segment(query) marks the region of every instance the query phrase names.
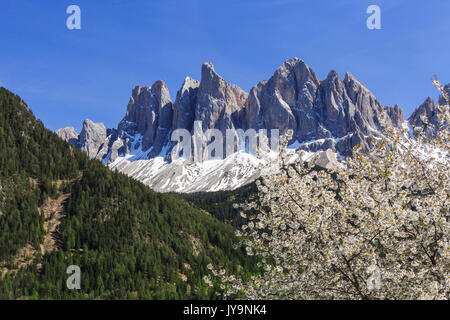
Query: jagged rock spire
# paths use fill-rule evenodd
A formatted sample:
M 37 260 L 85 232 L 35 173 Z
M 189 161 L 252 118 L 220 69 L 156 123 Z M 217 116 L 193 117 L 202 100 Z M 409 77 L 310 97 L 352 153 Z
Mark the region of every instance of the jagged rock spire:
M 383 107 L 370 91 L 350 73 L 346 73 L 343 81 L 335 70 L 331 71 L 325 79 L 320 81 L 312 69 L 300 58 L 293 58 L 284 62 L 268 80 L 263 80 L 251 89 L 249 94 L 237 86 L 227 82 L 216 72 L 212 63 L 208 61 L 202 65 L 200 81 L 187 77 L 177 93 L 175 103 L 171 100 L 168 88 L 162 80 L 157 81 L 151 86 L 133 88 L 126 114 L 116 129 L 109 130 L 108 137 L 96 157 L 107 157 L 110 163 L 118 156 L 135 148 L 144 151 L 149 159 L 169 150 L 164 146 L 170 146 L 170 132 L 181 127 L 192 132 L 194 121 L 200 121 L 203 130 L 215 128 L 225 133 L 227 129 L 273 129 L 279 129 L 282 135 L 290 128 L 294 131 L 294 139 L 307 151 L 325 150 L 329 148 L 344 155 L 350 154 L 354 145 L 362 143 L 368 148 L 371 136 L 380 134 L 378 117 L 381 111 L 386 111 L 388 115 L 387 123 L 399 127 L 403 124 L 404 116 L 399 106 Z M 95 153 L 94 149 L 99 148 L 98 141 L 90 143 L 85 139 L 82 145 L 89 145 L 90 154 Z
M 427 97 L 427 99 L 417 108 L 416 108 L 408 119 L 409 123 L 412 125 L 417 126 L 421 126 L 424 124 L 421 118 L 423 115 L 430 122 L 436 125 L 437 121 L 436 107 L 434 101 L 430 98 L 432 97 Z
M 248 95 L 245 91 L 238 87 L 227 82 L 215 72 L 214 67 L 210 62 L 202 64 L 201 79 L 198 90 L 195 107 L 195 120 L 202 121 L 202 126 L 203 130 L 215 128 L 225 132 L 226 129 L 235 128 L 239 120 L 239 113 L 242 109 L 244 105 Z

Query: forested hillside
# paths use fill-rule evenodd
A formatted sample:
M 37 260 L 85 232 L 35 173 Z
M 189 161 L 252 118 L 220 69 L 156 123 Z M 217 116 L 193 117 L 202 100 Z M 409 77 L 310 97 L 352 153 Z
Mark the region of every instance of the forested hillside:
M 222 265 L 234 273 L 255 271 L 255 261 L 246 256 L 244 252 L 233 250 L 234 228 L 199 209 L 193 207 L 178 195 L 159 194 L 140 183 L 122 174 L 111 171 L 100 162 L 89 160 L 86 155 L 59 138 L 36 119 L 21 98 L 0 87 L 0 299 L 30 298 L 85 299 L 135 298 L 140 299 L 190 298 L 199 299 L 216 297 L 201 279 L 207 272 L 206 264 Z M 66 286 L 66 270 L 69 265 L 78 265 L 81 269 L 81 290 L 69 290 Z
M 241 217 L 239 213 L 241 209 L 235 208 L 234 204 L 244 203 L 249 200 L 257 196 L 257 188 L 255 182 L 251 183 L 234 190 L 211 192 L 204 192 L 185 194 L 179 194 L 195 207 L 205 210 L 213 216 L 222 221 L 232 224 L 234 226 L 239 227 L 247 221 Z

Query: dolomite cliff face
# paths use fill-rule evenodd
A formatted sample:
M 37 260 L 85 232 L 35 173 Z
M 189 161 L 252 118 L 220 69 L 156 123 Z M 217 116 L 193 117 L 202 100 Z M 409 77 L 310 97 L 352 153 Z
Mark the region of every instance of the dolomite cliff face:
M 427 118 L 430 123 L 437 124 L 438 119 L 437 118 L 437 109 L 434 102 L 431 98 L 432 97 L 428 97 L 411 115 L 408 120 L 410 124 L 416 126 L 421 126 L 425 124 L 421 118 L 423 116 Z
M 195 106 L 195 120 L 201 121 L 203 130 L 212 129 L 218 129 L 224 134 L 227 129 L 234 129 L 240 127 L 240 111 L 242 110 L 247 99 L 248 94 L 240 88 L 234 85 L 228 83 L 216 73 L 212 64 L 208 62 L 202 65 L 202 76 L 197 94 Z
M 383 107 L 370 91 L 351 74 L 347 72 L 343 81 L 335 71 L 330 72 L 325 80 L 320 81 L 312 69 L 302 60 L 295 58 L 286 61 L 274 74 L 268 81 L 262 81 L 251 90 L 245 107 L 247 128 L 278 128 L 283 135 L 288 129 L 294 130 L 294 139 L 305 149 L 309 151 L 331 149 L 345 155 L 351 154 L 353 147 L 358 144 L 363 144 L 366 148 L 370 146 L 370 136 L 380 135 L 379 120 L 380 113 L 386 110 L 388 115 L 387 121 L 391 125 L 399 127 L 404 120 L 403 113 L 398 106 L 393 108 Z
M 78 147 L 79 142 L 78 140 L 79 134 L 75 131 L 74 127 L 64 127 L 66 128 L 57 129 L 55 132 L 57 135 L 66 141 L 73 144 Z
M 292 128 L 294 133 L 290 144 L 292 148 L 313 152 L 327 150 L 327 157 L 333 152 L 342 156 L 350 155 L 354 146 L 362 144 L 364 149 L 372 146 L 372 137 L 382 136 L 381 113 L 386 114 L 385 121 L 389 126 L 400 128 L 406 125 L 403 112 L 399 106 L 383 106 L 369 90 L 350 73 L 346 73 L 342 80 L 335 71 L 331 71 L 324 80 L 320 80 L 311 68 L 302 59 L 294 58 L 284 62 L 268 80 L 263 80 L 251 89 L 249 93 L 223 79 L 215 70 L 214 66 L 209 62 L 202 64 L 200 81 L 186 77 L 175 97 L 175 101 L 171 100 L 169 90 L 163 81 L 158 80 L 151 86 L 133 88 L 125 115 L 116 128 L 106 129 L 103 125 L 86 120 L 79 136 L 70 127 L 56 131 L 60 136 L 86 152 L 92 158 L 100 159 L 106 164 L 139 179 L 159 191 L 171 191 L 188 192 L 230 189 L 253 180 L 258 176 L 257 170 L 248 170 L 247 156 L 234 155 L 225 162 L 208 165 L 193 164 L 191 158 L 182 163 L 171 159 L 171 151 L 175 143 L 171 141 L 171 133 L 177 129 L 186 129 L 194 136 L 194 122 L 199 121 L 202 130 L 217 129 L 226 137 L 226 129 L 264 129 L 270 134 L 270 129 L 278 129 L 282 135 Z M 433 120 L 435 112 L 433 100 L 429 99 L 409 117 L 409 124 L 420 124 L 420 114 L 424 113 Z M 209 142 L 203 137 L 201 142 L 204 147 Z M 203 154 L 201 160 L 207 160 Z

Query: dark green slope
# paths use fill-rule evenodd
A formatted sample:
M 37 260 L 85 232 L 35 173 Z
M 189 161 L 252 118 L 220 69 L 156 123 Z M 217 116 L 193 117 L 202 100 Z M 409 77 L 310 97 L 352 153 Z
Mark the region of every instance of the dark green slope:
M 216 265 L 223 265 L 233 272 L 240 270 L 253 271 L 256 263 L 242 252 L 232 249 L 234 228 L 193 207 L 178 195 L 157 194 L 140 183 L 122 174 L 111 171 L 99 162 L 89 160 L 85 154 L 75 149 L 48 130 L 33 115 L 22 100 L 4 88 L 0 88 L 0 270 L 9 270 L 0 281 L 0 299 L 31 298 L 69 299 L 76 298 L 145 298 L 150 299 L 187 298 L 215 298 L 214 293 L 207 288 L 202 279 L 208 272 L 206 266 L 210 262 Z M 58 231 L 51 236 L 57 239 L 57 248 L 41 254 L 40 246 L 49 235 L 45 227 L 46 220 L 55 216 L 43 217 L 50 199 L 60 199 L 63 194 L 68 198 L 63 203 L 65 217 L 59 221 Z M 81 269 L 81 290 L 70 290 L 66 288 L 66 270 L 69 265 L 78 265 Z M 32 254 L 24 259 L 24 247 Z
M 188 194 L 179 194 L 195 207 L 202 209 L 208 212 L 213 216 L 222 221 L 232 224 L 234 226 L 239 227 L 246 221 L 239 215 L 240 209 L 232 206 L 237 203 L 244 203 L 256 197 L 257 195 L 257 187 L 255 182 L 252 182 L 237 189 L 224 191 L 210 192 L 203 192 Z

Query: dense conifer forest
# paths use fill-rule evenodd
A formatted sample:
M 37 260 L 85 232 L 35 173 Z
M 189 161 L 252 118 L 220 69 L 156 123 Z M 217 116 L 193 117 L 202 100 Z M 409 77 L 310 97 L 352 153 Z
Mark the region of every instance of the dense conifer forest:
M 216 296 L 201 278 L 208 273 L 207 264 L 222 266 L 234 273 L 255 272 L 255 261 L 239 249 L 233 249 L 234 227 L 226 221 L 239 224 L 229 193 L 198 197 L 196 201 L 173 194 L 160 194 L 124 175 L 110 170 L 100 162 L 89 160 L 86 155 L 61 139 L 43 125 L 20 98 L 4 88 L 0 88 L 0 299 L 199 299 L 212 298 Z M 69 290 L 66 285 L 67 276 L 66 270 L 69 265 L 78 265 L 81 269 L 81 290 Z M 245 197 L 252 187 L 246 187 L 239 197 Z
M 236 204 L 243 203 L 257 196 L 257 191 L 256 182 L 252 182 L 237 189 L 224 191 L 210 192 L 203 192 L 188 194 L 179 194 L 195 207 L 205 210 L 218 219 L 231 224 L 234 226 L 239 227 L 246 222 L 239 213 L 241 209 L 234 206 Z

